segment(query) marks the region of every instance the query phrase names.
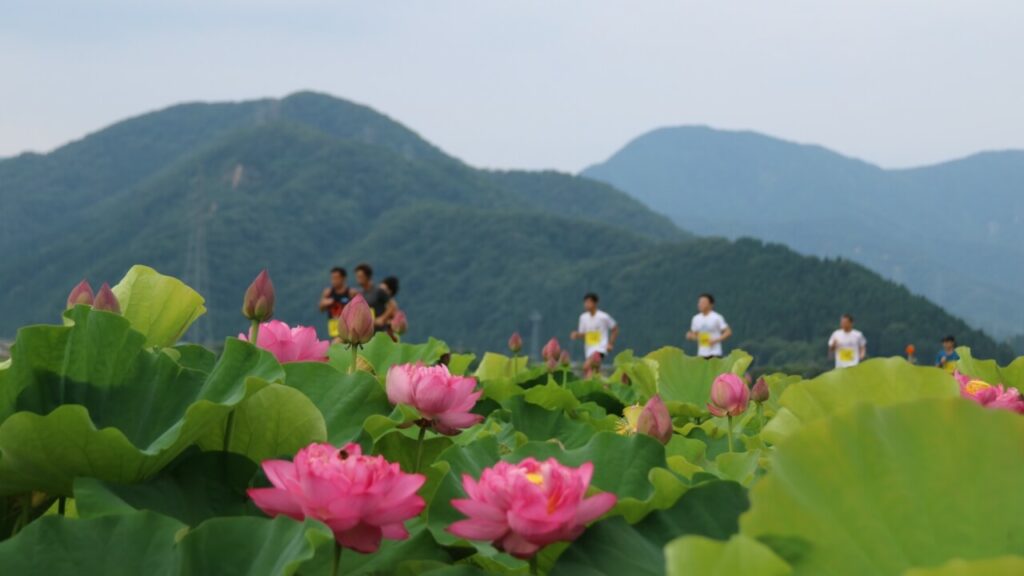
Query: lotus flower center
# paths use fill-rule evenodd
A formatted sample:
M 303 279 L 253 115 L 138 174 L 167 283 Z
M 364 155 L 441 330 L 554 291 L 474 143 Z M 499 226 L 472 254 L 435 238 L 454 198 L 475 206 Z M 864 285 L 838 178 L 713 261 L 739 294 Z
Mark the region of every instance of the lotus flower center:
M 539 486 L 543 486 L 544 482 L 544 478 L 541 474 L 533 472 L 534 473 L 527 473 L 526 478 L 532 483 Z
M 979 380 L 972 380 L 966 385 L 966 389 L 969 394 L 974 395 L 978 394 L 978 393 L 991 387 L 991 385 L 983 381 Z

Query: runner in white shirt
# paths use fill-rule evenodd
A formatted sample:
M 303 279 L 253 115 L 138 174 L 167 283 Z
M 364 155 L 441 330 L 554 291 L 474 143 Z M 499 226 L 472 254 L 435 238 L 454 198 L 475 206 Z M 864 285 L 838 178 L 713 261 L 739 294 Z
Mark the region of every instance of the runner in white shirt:
M 602 359 L 612 350 L 619 333 L 619 329 L 614 319 L 607 313 L 598 309 L 598 296 L 593 293 L 589 293 L 584 296 L 584 311 L 580 317 L 577 331 L 571 333 L 570 338 L 574 340 L 583 338 L 585 350 L 585 359 L 591 359 L 595 352 Z
M 686 336 L 687 340 L 698 341 L 698 356 L 706 358 L 722 357 L 723 349 L 721 343 L 732 336 L 732 331 L 723 316 L 713 310 L 715 302 L 713 294 L 705 293 L 699 296 L 698 303 L 698 313 L 692 319 L 690 329 Z
M 843 314 L 840 320 L 840 329 L 833 332 L 829 339 L 829 356 L 835 358 L 835 368 L 842 368 L 855 366 L 866 357 L 866 340 L 861 332 L 853 328 L 854 318 L 849 314 Z

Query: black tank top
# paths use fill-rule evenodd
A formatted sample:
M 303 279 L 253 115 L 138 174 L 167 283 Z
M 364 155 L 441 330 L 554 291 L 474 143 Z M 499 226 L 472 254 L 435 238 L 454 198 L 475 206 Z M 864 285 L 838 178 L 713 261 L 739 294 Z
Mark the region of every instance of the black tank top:
M 330 293 L 333 303 L 327 310 L 327 314 L 328 318 L 336 318 L 340 316 L 343 309 L 351 300 L 350 289 L 346 287 L 345 291 L 339 294 L 332 288 Z

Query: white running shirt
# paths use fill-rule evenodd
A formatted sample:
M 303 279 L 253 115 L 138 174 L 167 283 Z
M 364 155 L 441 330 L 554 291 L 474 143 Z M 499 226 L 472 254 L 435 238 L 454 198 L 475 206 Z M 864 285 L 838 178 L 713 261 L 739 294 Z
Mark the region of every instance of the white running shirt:
M 609 336 L 610 331 L 616 327 L 616 322 L 611 316 L 603 311 L 599 310 L 592 315 L 588 312 L 584 312 L 579 318 L 578 331 L 583 334 L 586 358 L 595 353 L 607 354 L 608 350 Z
M 866 346 L 866 339 L 860 331 L 854 329 L 849 332 L 845 332 L 840 329 L 833 332 L 829 339 L 829 347 L 835 346 L 835 368 L 843 368 L 858 365 L 861 359 L 860 354 L 861 348 Z
M 721 337 L 724 331 L 728 326 L 723 316 L 714 311 L 710 311 L 707 315 L 699 313 L 694 316 L 691 322 L 691 331 L 697 333 L 698 337 L 698 356 L 704 357 L 715 356 L 723 356 L 722 342 L 718 342 L 713 345 L 710 343 L 712 339 L 717 339 Z

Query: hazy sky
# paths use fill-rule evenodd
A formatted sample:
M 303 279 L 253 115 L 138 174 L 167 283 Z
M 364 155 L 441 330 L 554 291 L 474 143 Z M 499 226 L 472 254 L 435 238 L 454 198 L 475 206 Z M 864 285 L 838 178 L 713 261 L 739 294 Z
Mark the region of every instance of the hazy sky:
M 479 166 L 576 169 L 604 159 L 636 135 L 663 125 L 696 124 L 757 130 L 788 139 L 819 144 L 887 166 L 907 166 L 950 159 L 984 149 L 1024 148 L 1024 4 L 1021 0 L 679 1 L 641 0 L 432 1 L 344 0 L 91 0 L 0 0 L 0 157 L 26 150 L 45 151 L 123 118 L 183 101 L 248 99 L 314 89 L 368 104 L 404 123 L 449 152 Z

